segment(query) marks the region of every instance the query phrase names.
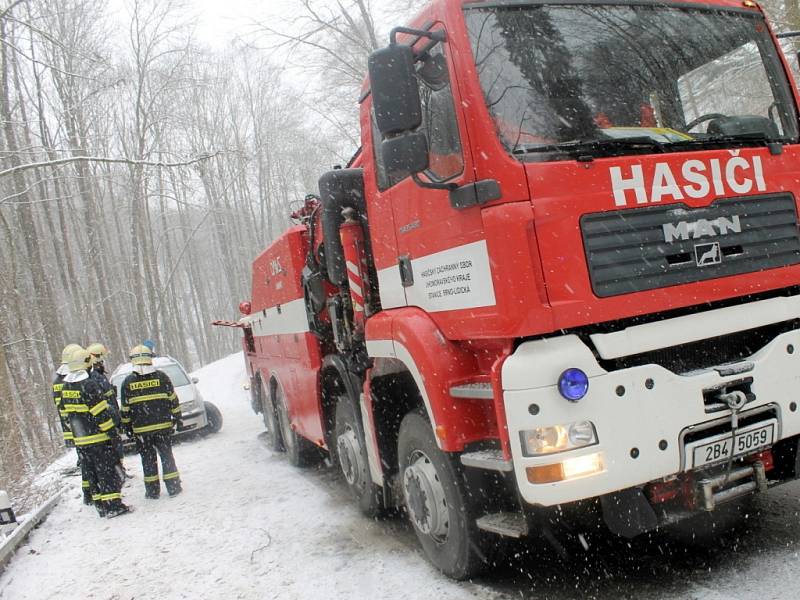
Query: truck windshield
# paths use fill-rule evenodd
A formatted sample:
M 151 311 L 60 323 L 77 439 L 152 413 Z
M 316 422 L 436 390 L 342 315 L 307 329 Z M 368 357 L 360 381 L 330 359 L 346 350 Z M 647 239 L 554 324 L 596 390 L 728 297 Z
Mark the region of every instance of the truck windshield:
M 508 150 L 523 160 L 558 160 L 580 155 L 599 156 L 752 145 L 797 141 L 797 115 L 789 83 L 763 18 L 756 12 L 727 10 L 691 9 L 641 5 L 541 5 L 469 7 L 464 11 L 480 82 L 498 133 Z

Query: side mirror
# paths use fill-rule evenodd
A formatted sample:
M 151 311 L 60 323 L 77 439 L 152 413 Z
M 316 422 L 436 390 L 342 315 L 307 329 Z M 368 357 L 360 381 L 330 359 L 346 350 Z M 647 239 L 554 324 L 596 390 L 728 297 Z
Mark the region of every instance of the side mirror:
M 199 382 L 199 378 L 195 377 L 192 377 L 191 379 L 192 383 L 197 384 Z
M 422 121 L 421 101 L 414 67 L 415 61 L 414 52 L 409 45 L 392 44 L 371 54 L 368 60 L 368 67 L 374 112 L 378 128 L 383 136 L 392 135 L 413 130 L 419 127 Z
M 424 133 L 418 131 L 405 133 L 383 141 L 381 145 L 381 153 L 385 169 L 391 178 L 402 179 L 410 175 L 422 172 L 429 167 L 429 156 L 427 139 Z

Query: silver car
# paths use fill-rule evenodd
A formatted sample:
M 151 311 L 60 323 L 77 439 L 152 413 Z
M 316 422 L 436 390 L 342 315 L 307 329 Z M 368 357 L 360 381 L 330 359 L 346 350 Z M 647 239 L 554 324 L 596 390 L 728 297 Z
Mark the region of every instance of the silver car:
M 167 356 L 156 356 L 153 362 L 153 366 L 167 375 L 170 379 L 180 402 L 182 426 L 174 435 L 181 435 L 200 430 L 210 433 L 215 433 L 222 428 L 222 415 L 216 406 L 210 402 L 205 401 L 196 385 L 198 378 L 194 377 L 190 378 L 181 364 L 174 358 Z M 124 363 L 117 367 L 110 378 L 111 383 L 117 388 L 117 396 L 121 398 L 121 386 L 124 380 L 132 371 L 132 363 Z

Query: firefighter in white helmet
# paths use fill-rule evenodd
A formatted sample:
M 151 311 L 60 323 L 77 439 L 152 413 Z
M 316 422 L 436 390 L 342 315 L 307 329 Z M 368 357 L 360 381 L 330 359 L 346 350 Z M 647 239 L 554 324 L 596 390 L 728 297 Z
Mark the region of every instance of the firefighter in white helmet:
M 73 352 L 68 363 L 70 373 L 65 377 L 61 393 L 61 406 L 68 417 L 74 443 L 79 452 L 98 512 L 101 516 L 114 517 L 129 512 L 129 508 L 122 502 L 121 490 L 122 480 L 116 468 L 118 456 L 112 440 L 115 428 L 108 402 L 103 396 L 102 388 L 88 375 L 92 360 L 90 353 L 81 348 Z
M 73 434 L 70 428 L 68 414 L 63 410 L 61 394 L 63 387 L 64 378 L 69 374 L 69 369 L 68 364 L 73 353 L 77 350 L 83 349 L 80 345 L 72 343 L 65 346 L 62 352 L 60 365 L 56 372 L 56 376 L 53 382 L 52 390 L 54 403 L 59 413 L 59 418 L 62 429 L 64 441 L 67 447 L 74 447 Z M 82 479 L 82 483 L 83 503 L 89 505 L 93 505 L 93 500 L 90 485 L 81 457 L 79 449 L 77 453 L 78 458 L 77 465 L 81 469 Z
M 64 440 L 68 448 L 74 445 L 72 439 L 72 433 L 69 428 L 68 420 L 61 409 L 61 390 L 63 386 L 63 380 L 69 372 L 68 364 L 72 353 L 76 350 L 81 349 L 81 346 L 75 343 L 66 345 L 62 352 L 60 365 L 56 371 L 56 376 L 53 382 L 52 390 L 53 394 L 53 399 L 55 406 L 58 411 Z
M 138 451 L 141 456 L 145 487 L 145 497 L 153 499 L 160 497 L 160 486 L 157 455 L 161 457 L 162 477 L 169 496 L 175 496 L 182 491 L 180 476 L 173 456 L 171 440 L 174 426 L 181 427 L 181 413 L 178 399 L 171 381 L 167 375 L 153 366 L 153 351 L 145 345 L 139 345 L 130 350 L 130 360 L 133 366 L 133 371 L 123 382 L 121 388 L 121 405 L 122 421 L 129 435 L 135 438 Z

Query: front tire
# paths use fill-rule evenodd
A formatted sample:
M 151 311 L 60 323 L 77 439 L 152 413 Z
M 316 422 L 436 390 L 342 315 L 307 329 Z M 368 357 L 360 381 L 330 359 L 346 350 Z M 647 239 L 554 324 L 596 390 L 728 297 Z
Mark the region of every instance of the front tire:
M 354 404 L 348 396 L 339 396 L 337 400 L 335 422 L 336 453 L 341 470 L 350 489 L 357 501 L 360 509 L 367 517 L 374 518 L 380 515 L 382 508 L 382 489 L 372 481 L 369 467 L 364 430 Z
M 485 567 L 482 537 L 476 526 L 474 514 L 465 491 L 465 483 L 458 464 L 438 448 L 431 425 L 426 417 L 416 411 L 405 416 L 401 424 L 398 443 L 399 475 L 404 497 L 405 509 L 427 557 L 442 573 L 456 580 L 461 580 L 474 576 Z
M 219 432 L 223 425 L 223 418 L 220 410 L 213 403 L 206 401 L 204 402 L 207 418 L 207 424 L 206 429 L 208 433 L 214 434 Z

